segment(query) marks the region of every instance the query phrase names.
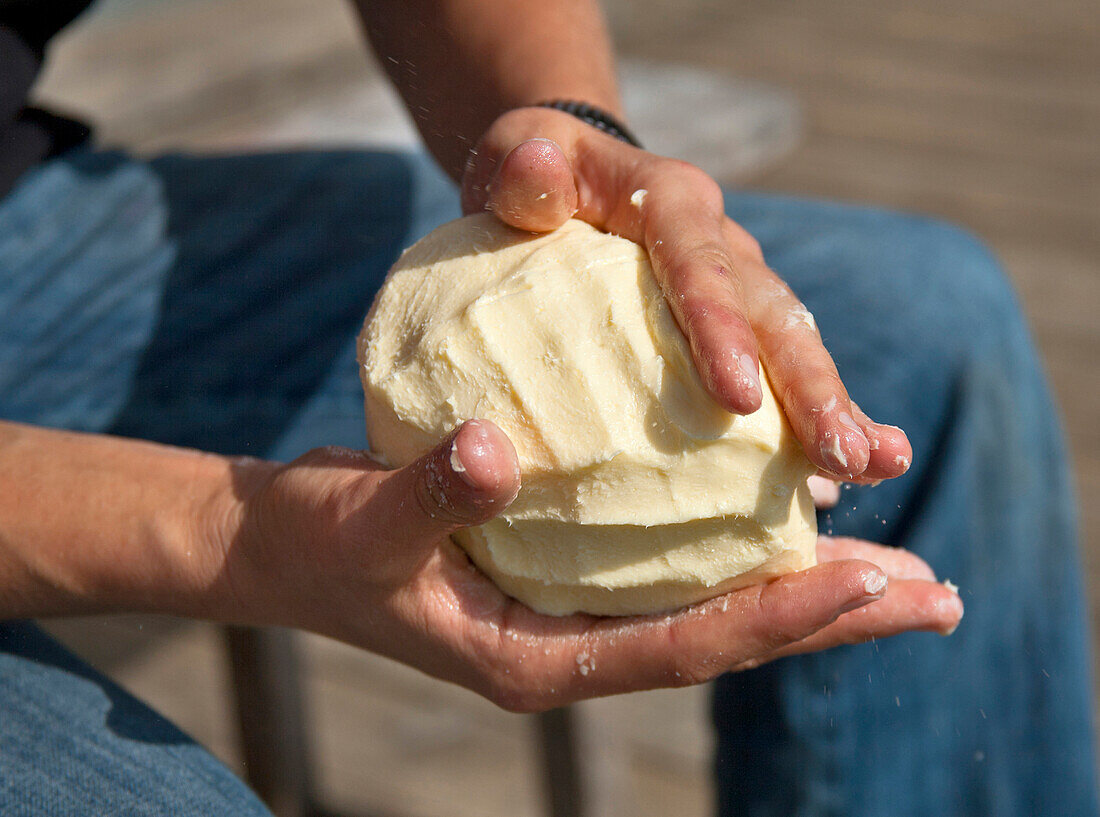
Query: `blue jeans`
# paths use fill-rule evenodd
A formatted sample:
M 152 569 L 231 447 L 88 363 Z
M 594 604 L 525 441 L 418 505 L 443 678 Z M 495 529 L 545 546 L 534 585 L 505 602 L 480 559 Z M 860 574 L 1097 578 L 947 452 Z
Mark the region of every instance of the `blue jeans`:
M 942 223 L 883 211 L 749 194 L 729 194 L 728 211 L 760 240 L 770 262 L 808 303 L 853 395 L 871 415 L 905 427 L 915 447 L 914 469 L 901 480 L 845 492 L 840 506 L 822 519 L 822 528 L 912 548 L 961 586 L 968 614 L 952 638 L 918 634 L 781 662 L 720 680 L 715 688 L 718 800 L 723 815 L 1096 815 L 1086 624 L 1064 454 L 1052 406 L 1017 306 L 993 259 L 971 237 Z M 0 206 L 0 418 L 127 435 L 212 450 L 288 459 L 317 444 L 365 445 L 353 340 L 368 304 L 398 250 L 458 211 L 455 193 L 421 156 L 336 152 L 206 158 L 174 156 L 143 163 L 121 155 L 78 151 L 30 172 Z M 264 814 L 263 808 L 226 769 L 164 721 L 25 623 L 0 625 L 0 798 L 6 815 L 133 814 Z

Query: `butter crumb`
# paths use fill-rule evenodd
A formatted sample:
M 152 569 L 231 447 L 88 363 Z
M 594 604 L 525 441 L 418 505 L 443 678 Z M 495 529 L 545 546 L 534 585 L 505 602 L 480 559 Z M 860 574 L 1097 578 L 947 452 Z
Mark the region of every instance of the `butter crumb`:
M 790 310 L 784 322 L 784 328 L 789 330 L 803 325 L 811 330 L 816 330 L 816 323 L 814 317 L 804 305 L 800 304 Z
M 821 446 L 822 456 L 828 460 L 831 456 L 833 461 L 843 468 L 847 468 L 848 462 L 846 456 L 841 448 L 839 436 L 831 432 L 827 432 Z
M 452 470 L 457 473 L 465 473 L 467 470 L 463 464 L 458 454 L 457 447 L 457 441 L 452 443 L 449 460 Z

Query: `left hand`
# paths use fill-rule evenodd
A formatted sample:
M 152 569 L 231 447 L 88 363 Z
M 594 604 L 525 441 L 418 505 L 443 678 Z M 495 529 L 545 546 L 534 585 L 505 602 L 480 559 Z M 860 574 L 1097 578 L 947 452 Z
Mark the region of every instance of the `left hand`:
M 508 225 L 536 232 L 553 230 L 573 215 L 603 230 L 629 238 L 644 247 L 671 308 L 690 345 L 695 363 L 708 392 L 728 411 L 747 415 L 760 407 L 762 397 L 757 364 L 762 361 L 782 407 L 809 458 L 824 474 L 865 483 L 899 476 L 908 469 L 913 452 L 903 431 L 873 421 L 851 400 L 808 312 L 787 285 L 766 265 L 758 242 L 726 215 L 720 186 L 691 164 L 650 154 L 601 133 L 568 114 L 545 108 L 520 108 L 503 114 L 487 130 L 472 153 L 462 183 L 463 209 L 468 213 L 488 209 Z
M 213 555 L 200 586 L 205 616 L 255 625 L 295 626 L 337 638 L 468 688 L 513 711 L 534 711 L 596 696 L 702 682 L 726 671 L 750 668 L 782 656 L 919 630 L 948 634 L 964 614 L 961 601 L 919 557 L 905 551 L 850 539 L 818 538 L 816 566 L 666 614 L 615 617 L 542 615 L 506 596 L 472 564 L 449 536 L 460 528 L 483 523 L 503 511 L 520 490 L 519 463 L 509 438 L 489 421 L 468 421 L 419 460 L 390 471 L 361 452 L 318 448 L 285 465 L 242 459 L 201 516 L 199 551 Z

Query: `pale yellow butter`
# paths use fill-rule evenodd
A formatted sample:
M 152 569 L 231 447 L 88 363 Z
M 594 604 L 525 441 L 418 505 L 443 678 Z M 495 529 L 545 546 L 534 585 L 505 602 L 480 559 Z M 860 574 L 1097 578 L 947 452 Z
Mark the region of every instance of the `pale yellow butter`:
M 467 418 L 491 419 L 509 435 L 519 455 L 524 488 L 502 517 L 454 536 L 476 564 L 509 594 L 544 613 L 634 614 L 667 610 L 814 564 L 816 525 L 806 479 L 813 469 L 793 436 L 765 379 L 764 407 L 747 417 L 728 414 L 708 396 L 693 367 L 690 351 L 656 283 L 642 248 L 573 219 L 551 234 L 535 235 L 510 229 L 488 214 L 467 217 L 441 226 L 402 255 L 379 292 L 360 337 L 359 354 L 371 448 L 395 467 L 412 461 Z

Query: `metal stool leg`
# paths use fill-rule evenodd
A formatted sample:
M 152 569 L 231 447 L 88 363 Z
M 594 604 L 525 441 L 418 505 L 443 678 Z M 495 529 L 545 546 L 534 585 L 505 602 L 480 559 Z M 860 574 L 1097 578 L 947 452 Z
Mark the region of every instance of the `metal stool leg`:
M 317 806 L 314 793 L 298 661 L 291 631 L 273 628 L 223 627 L 231 668 L 247 781 L 277 817 L 319 817 L 328 813 Z M 592 813 L 593 784 L 598 790 L 600 781 L 591 781 L 595 768 L 581 769 L 581 758 L 589 753 L 575 719 L 579 713 L 571 706 L 536 715 L 547 817 L 589 817 Z
M 620 731 L 616 729 L 614 712 L 607 709 L 604 702 L 585 702 L 536 715 L 541 756 L 545 812 L 548 817 L 612 817 L 632 813 L 634 804 L 630 783 L 629 750 Z
M 579 765 L 579 743 L 572 707 L 563 707 L 536 714 L 543 772 L 544 794 L 548 817 L 583 817 L 586 813 L 586 795 L 583 778 Z
M 248 782 L 277 817 L 309 817 L 316 813 L 313 803 L 313 787 L 297 656 L 294 648 L 292 632 L 284 629 L 259 629 L 226 625 L 224 632 L 232 672 L 242 749 Z

